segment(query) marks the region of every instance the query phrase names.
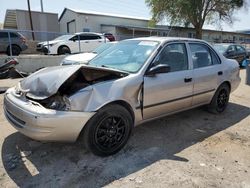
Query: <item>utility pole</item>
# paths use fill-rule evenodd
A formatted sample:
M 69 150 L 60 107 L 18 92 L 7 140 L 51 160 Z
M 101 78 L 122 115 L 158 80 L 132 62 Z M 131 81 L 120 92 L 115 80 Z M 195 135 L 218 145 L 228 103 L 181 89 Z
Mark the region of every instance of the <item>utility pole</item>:
M 41 8 L 41 12 L 44 12 L 43 5 L 43 0 L 40 0 Z
M 33 25 L 31 11 L 30 6 L 30 2 L 31 1 L 27 0 L 28 7 L 30 22 L 30 24 L 32 32 L 32 39 L 35 40 L 34 32 L 33 29 Z

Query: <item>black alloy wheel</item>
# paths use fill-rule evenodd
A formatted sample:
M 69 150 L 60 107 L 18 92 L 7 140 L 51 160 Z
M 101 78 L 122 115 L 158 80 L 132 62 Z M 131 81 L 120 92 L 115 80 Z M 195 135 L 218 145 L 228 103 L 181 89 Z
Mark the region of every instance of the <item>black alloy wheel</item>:
M 224 83 L 219 87 L 215 93 L 211 102 L 208 106 L 208 110 L 213 113 L 217 114 L 221 113 L 225 110 L 228 105 L 230 93 L 230 88 L 228 84 Z
M 224 111 L 225 107 L 226 108 L 229 98 L 228 93 L 226 89 L 222 89 L 222 91 L 221 89 L 218 95 L 217 100 L 218 109 L 220 109 L 220 111 Z
M 96 155 L 101 156 L 108 156 L 116 153 L 124 147 L 128 140 L 131 134 L 133 127 L 133 119 L 131 113 L 127 109 L 120 105 L 113 104 L 105 107 L 99 110 L 89 121 L 86 125 L 83 131 L 83 135 L 84 143 L 87 149 Z
M 126 123 L 124 119 L 122 117 L 118 116 L 108 116 L 102 120 L 98 125 L 95 132 L 95 144 L 100 146 L 103 150 L 110 149 L 114 149 L 120 145 L 121 145 L 122 142 L 125 136 L 126 128 Z

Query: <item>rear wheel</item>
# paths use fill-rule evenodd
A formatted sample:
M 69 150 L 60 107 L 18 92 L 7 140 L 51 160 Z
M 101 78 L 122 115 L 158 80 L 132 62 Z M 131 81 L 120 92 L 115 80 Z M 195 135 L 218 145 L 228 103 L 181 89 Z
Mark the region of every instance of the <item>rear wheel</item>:
M 116 153 L 124 147 L 130 137 L 133 126 L 133 121 L 131 115 L 124 107 L 117 105 L 110 105 L 105 107 L 96 113 L 90 120 L 87 124 L 84 130 L 83 135 L 84 143 L 87 149 L 96 155 L 101 156 L 108 156 Z
M 18 56 L 20 54 L 21 50 L 19 46 L 13 45 L 11 47 L 12 51 L 12 55 L 14 56 Z M 7 49 L 7 55 L 10 56 L 11 55 L 10 48 L 9 46 Z
M 208 110 L 213 113 L 218 114 L 224 112 L 228 104 L 229 100 L 230 93 L 230 89 L 228 85 L 226 84 L 222 84 L 217 90 L 211 102 L 208 106 Z
M 58 53 L 59 55 L 70 54 L 71 53 L 70 49 L 66 46 L 61 46 L 60 48 L 59 46 Z

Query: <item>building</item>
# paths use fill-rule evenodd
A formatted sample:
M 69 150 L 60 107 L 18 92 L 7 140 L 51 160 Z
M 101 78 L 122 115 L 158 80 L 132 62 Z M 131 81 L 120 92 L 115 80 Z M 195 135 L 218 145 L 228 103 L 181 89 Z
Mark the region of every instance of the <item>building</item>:
M 234 32 L 222 31 L 217 30 L 203 29 L 202 39 L 208 41 L 206 42 L 215 43 L 250 43 L 250 34 L 238 32 Z M 173 36 L 182 37 L 195 38 L 195 32 L 194 28 L 178 27 L 171 27 L 173 28 L 169 29 L 170 31 L 168 34 L 168 36 Z
M 58 20 L 58 14 L 54 13 L 43 12 L 31 11 L 32 20 L 35 39 L 36 40 L 50 40 L 58 36 L 59 30 L 60 30 Z M 27 10 L 21 10 L 17 9 L 13 10 L 8 9 L 6 12 L 3 29 L 12 29 L 17 30 L 29 39 L 32 39 L 32 35 L 31 28 L 29 13 Z
M 129 38 L 148 36 L 167 36 L 180 37 L 195 38 L 195 32 L 194 28 L 186 27 L 175 27 L 161 25 L 157 25 L 153 28 L 148 26 L 149 24 L 149 19 L 145 18 L 138 17 L 134 17 L 112 14 L 89 11 L 73 10 L 74 9 L 65 8 L 61 15 L 59 19 L 60 29 L 61 32 L 73 33 L 78 32 L 86 32 L 111 33 L 115 36 L 117 40 L 121 40 Z M 203 39 L 209 42 L 215 43 L 222 42 L 228 42 L 241 43 L 250 42 L 250 33 L 232 32 L 227 32 L 223 31 L 211 30 L 203 29 Z
M 4 24 L 0 23 L 0 29 L 3 29 L 3 25 Z
M 61 32 L 73 33 L 78 32 L 89 32 L 107 33 L 111 33 L 116 36 L 117 39 L 120 40 L 133 37 L 145 36 L 156 35 L 162 32 L 166 32 L 166 29 L 156 28 L 152 28 L 148 27 L 149 19 L 140 17 L 133 17 L 114 14 L 103 13 L 91 11 L 84 11 L 76 10 L 65 8 L 61 15 L 59 19 L 60 29 Z

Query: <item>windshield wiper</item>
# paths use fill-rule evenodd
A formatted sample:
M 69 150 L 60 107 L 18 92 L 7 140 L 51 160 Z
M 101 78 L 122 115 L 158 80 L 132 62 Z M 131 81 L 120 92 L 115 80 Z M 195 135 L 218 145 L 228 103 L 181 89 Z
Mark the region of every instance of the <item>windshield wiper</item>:
M 101 67 L 109 68 L 113 68 L 112 67 L 105 65 L 101 65 Z

